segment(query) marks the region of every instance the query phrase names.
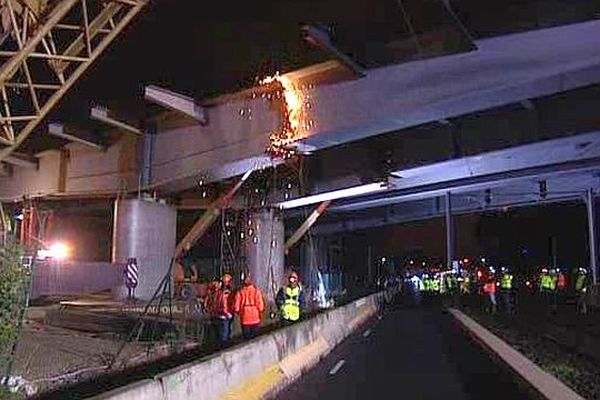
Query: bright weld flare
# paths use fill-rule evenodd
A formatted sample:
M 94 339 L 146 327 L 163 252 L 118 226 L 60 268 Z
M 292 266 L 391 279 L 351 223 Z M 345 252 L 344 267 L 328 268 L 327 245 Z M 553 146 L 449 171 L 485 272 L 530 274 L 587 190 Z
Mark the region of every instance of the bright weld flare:
M 294 84 L 289 78 L 278 74 L 266 78 L 259 82 L 263 85 L 276 84 L 282 88 L 285 107 L 284 105 L 284 113 L 285 121 L 281 131 L 275 133 L 270 136 L 270 145 L 268 150 L 272 155 L 287 158 L 292 156 L 294 152 L 286 148 L 287 145 L 295 141 L 300 135 L 300 131 L 302 119 L 302 108 L 304 95 Z

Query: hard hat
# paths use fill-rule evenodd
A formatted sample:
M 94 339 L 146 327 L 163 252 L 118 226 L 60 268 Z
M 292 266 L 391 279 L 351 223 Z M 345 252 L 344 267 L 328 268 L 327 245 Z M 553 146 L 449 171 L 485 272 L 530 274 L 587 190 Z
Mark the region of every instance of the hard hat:
M 288 280 L 296 279 L 294 280 L 298 281 L 299 279 L 298 274 L 295 272 L 291 272 L 289 275 Z
M 228 284 L 231 283 L 232 279 L 233 279 L 231 275 L 227 273 L 224 273 L 222 277 L 222 281 L 224 284 Z

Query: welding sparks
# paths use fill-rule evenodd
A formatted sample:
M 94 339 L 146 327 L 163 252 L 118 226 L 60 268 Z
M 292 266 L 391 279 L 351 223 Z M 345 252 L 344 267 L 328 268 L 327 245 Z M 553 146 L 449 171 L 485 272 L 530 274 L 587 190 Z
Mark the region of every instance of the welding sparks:
M 296 86 L 290 78 L 282 76 L 277 73 L 260 81 L 260 85 L 274 85 L 277 94 L 283 91 L 284 109 L 284 114 L 283 125 L 279 131 L 273 133 L 270 137 L 270 144 L 267 150 L 273 157 L 290 158 L 296 153 L 287 146 L 297 140 L 302 136 L 301 130 L 310 125 L 305 122 L 304 111 L 305 104 L 309 104 L 306 93 Z M 267 96 L 270 100 L 271 95 Z

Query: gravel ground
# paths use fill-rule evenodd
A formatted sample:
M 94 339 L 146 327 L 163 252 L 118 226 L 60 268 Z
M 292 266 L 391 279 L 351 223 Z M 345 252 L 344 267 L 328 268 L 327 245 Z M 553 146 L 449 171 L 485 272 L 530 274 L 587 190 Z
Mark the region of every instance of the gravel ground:
M 96 337 L 69 330 L 42 325 L 34 322 L 30 322 L 26 325 L 17 349 L 13 375 L 21 376 L 36 386 L 41 391 L 80 379 L 84 376 L 89 376 L 101 371 L 118 349 L 121 343 L 116 341 Z M 144 346 L 129 344 L 124 350 L 122 357 L 126 359 L 144 351 Z
M 574 390 L 587 399 L 600 399 L 600 367 L 597 359 L 591 357 L 589 352 L 583 352 L 571 338 L 576 336 L 574 326 L 563 330 L 567 335 L 557 335 L 557 325 L 553 324 L 553 319 L 559 319 L 558 315 L 547 317 L 546 312 L 534 312 L 532 308 L 516 316 L 510 316 L 500 313 L 493 315 L 482 312 L 481 308 L 472 305 L 462 307 L 464 311 L 548 372 L 553 374 Z

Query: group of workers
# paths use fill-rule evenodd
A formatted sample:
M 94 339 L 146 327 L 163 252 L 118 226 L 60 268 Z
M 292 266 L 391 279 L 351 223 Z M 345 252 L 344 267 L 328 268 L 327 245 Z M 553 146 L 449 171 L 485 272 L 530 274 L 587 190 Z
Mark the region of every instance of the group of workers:
M 243 279 L 243 284 L 241 288 L 234 292 L 233 287 L 233 277 L 227 273 L 222 276 L 221 280 L 212 283 L 206 300 L 206 308 L 211 317 L 213 337 L 221 347 L 228 345 L 231 339 L 234 316 L 238 315 L 244 340 L 258 336 L 266 307 L 262 291 L 256 287 L 248 274 Z M 281 324 L 286 325 L 299 321 L 305 309 L 304 295 L 297 272 L 291 272 L 288 276 L 287 282 L 277 293 L 276 302 L 281 318 Z
M 483 296 L 486 310 L 491 313 L 496 312 L 499 307 L 505 312 L 511 314 L 515 312 L 516 284 L 515 276 L 509 267 L 503 267 L 498 271 L 491 267 L 469 271 L 464 269 L 459 272 L 455 270 L 430 273 L 424 273 L 420 276 L 415 275 L 410 279 L 415 289 L 426 296 L 431 297 L 438 294 L 446 295 L 447 298 L 454 298 L 458 295 L 477 294 Z M 585 304 L 584 297 L 588 283 L 588 271 L 584 268 L 575 268 L 570 275 L 565 270 L 557 269 L 542 268 L 536 280 L 523 279 L 522 285 L 532 292 L 538 289 L 542 299 L 551 309 L 555 309 L 558 297 L 571 293 L 577 298 L 578 310 L 585 312 Z

